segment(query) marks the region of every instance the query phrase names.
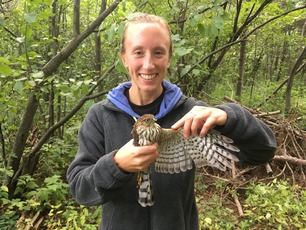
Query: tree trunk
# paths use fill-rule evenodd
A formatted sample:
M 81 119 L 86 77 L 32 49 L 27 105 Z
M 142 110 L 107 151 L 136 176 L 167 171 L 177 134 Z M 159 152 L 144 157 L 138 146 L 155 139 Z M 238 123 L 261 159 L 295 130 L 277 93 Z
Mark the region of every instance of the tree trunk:
M 236 89 L 236 97 L 239 102 L 242 94 L 242 88 L 245 71 L 246 53 L 246 40 L 243 40 L 240 45 L 240 51 L 239 64 L 239 68 L 238 70 L 239 76 L 237 80 Z
M 10 199 L 13 196 L 15 189 L 17 181 L 15 180 L 11 183 L 13 178 L 19 177 L 21 172 L 19 169 L 20 164 L 29 134 L 34 118 L 35 115 L 39 104 L 36 96 L 34 92 L 30 95 L 30 97 L 28 103 L 26 107 L 25 112 L 20 124 L 17 132 L 15 138 L 13 146 L 13 154 L 9 159 L 8 164 L 8 168 L 12 169 L 14 173 L 13 177 L 6 176 L 5 179 L 4 184 L 8 186 L 9 190 L 9 195 Z
M 294 77 L 296 74 L 300 66 L 304 64 L 302 62 L 306 57 L 306 45 L 296 61 L 290 72 L 289 78 L 287 83 L 286 94 L 285 94 L 286 99 L 285 110 L 287 114 L 290 110 L 291 106 L 291 94 L 293 83 Z
M 28 155 L 23 156 L 26 143 L 39 103 L 36 94 L 39 90 L 40 85 L 36 85 L 35 91 L 31 92 L 30 98 L 27 104 L 23 118 L 19 126 L 15 139 L 13 147 L 13 155 L 9 157 L 8 166 L 13 172 L 13 176 L 11 177 L 7 175 L 4 178 L 4 184 L 8 186 L 9 192 L 9 198 L 13 198 L 14 193 L 16 189 L 18 178 L 24 173 L 33 172 L 33 167 L 36 167 L 39 157 L 38 151 L 54 132 L 54 131 L 60 127 L 74 115 L 83 105 L 86 101 L 95 97 L 85 96 L 73 110 L 69 112 L 67 116 L 62 119 L 57 123 L 51 126 L 32 149 Z M 74 52 L 81 43 L 84 40 L 91 34 L 118 5 L 122 0 L 116 0 L 92 22 L 82 33 L 77 36 L 65 47 L 61 51 L 56 53 L 46 65 L 42 69 L 45 79 L 53 73 L 60 65 L 64 61 Z M 22 165 L 20 166 L 22 157 L 25 157 Z M 57 0 L 54 0 L 53 5 L 55 8 Z M 103 4 L 107 3 L 103 0 Z
M 287 41 L 284 41 L 283 44 L 282 56 L 281 56 L 278 68 L 278 71 L 276 77 L 276 81 L 280 81 L 282 74 L 283 76 L 283 71 L 284 67 L 283 64 L 287 57 L 288 49 L 288 45 L 289 45 Z
M 74 7 L 73 22 L 73 26 L 74 24 L 73 29 L 74 35 L 75 37 L 79 35 L 80 33 L 80 0 L 74 0 Z

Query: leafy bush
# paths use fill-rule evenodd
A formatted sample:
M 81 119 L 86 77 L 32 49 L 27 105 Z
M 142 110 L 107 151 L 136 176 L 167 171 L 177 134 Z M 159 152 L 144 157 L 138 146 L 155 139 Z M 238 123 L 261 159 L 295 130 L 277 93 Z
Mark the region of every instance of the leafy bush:
M 279 181 L 275 180 L 269 184 L 263 183 L 251 183 L 247 185 L 245 194 L 240 194 L 239 199 L 243 207 L 244 216 L 238 218 L 237 208 L 231 199 L 232 189 L 223 180 L 218 180 L 214 185 L 208 186 L 203 185 L 203 177 L 200 182 L 198 177 L 196 185 L 197 193 L 197 202 L 199 214 L 200 229 L 211 229 L 215 230 L 220 229 L 239 229 L 243 230 L 256 229 L 305 229 L 306 225 L 306 191 L 298 186 L 292 186 L 286 181 Z
M 288 182 L 275 180 L 268 185 L 263 183 L 253 184 L 249 185 L 247 192 L 248 197 L 246 198 L 244 206 L 245 210 L 244 221 L 245 227 L 247 221 L 249 226 L 263 226 L 270 229 L 299 229 L 306 226 L 306 191 L 298 186 L 291 186 Z
M 3 212 L 0 217 L 0 229 L 14 229 L 19 226 L 24 226 L 30 223 L 34 215 L 39 212 L 44 216 L 44 228 L 49 229 L 89 229 L 96 229 L 101 217 L 101 208 L 97 207 L 87 208 L 86 207 L 77 205 L 69 195 L 68 184 L 64 183 L 58 174 L 46 178 L 41 186 L 37 185 L 34 178 L 28 175 L 26 175 L 19 178 L 18 185 L 16 191 L 19 198 L 13 199 L 8 199 L 8 188 L 5 186 L 1 186 L 0 191 L 0 207 Z

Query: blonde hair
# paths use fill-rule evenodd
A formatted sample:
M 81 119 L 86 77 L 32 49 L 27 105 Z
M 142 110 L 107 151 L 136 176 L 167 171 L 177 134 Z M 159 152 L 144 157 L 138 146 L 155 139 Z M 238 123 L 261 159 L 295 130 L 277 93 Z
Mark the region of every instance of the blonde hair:
M 143 13 L 134 13 L 127 17 L 130 18 L 124 28 L 122 37 L 121 42 L 121 53 L 125 53 L 125 42 L 126 32 L 130 24 L 147 23 L 156 23 L 162 26 L 168 31 L 170 42 L 169 53 L 172 57 L 173 47 L 171 36 L 171 30 L 169 25 L 167 21 L 162 17 L 151 14 Z

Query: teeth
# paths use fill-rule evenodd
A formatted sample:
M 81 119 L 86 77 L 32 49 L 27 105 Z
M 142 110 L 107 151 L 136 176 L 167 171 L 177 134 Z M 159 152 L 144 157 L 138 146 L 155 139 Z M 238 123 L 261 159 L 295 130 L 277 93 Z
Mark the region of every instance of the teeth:
M 140 74 L 141 77 L 148 80 L 152 79 L 157 75 L 155 74 L 150 75 L 144 74 Z

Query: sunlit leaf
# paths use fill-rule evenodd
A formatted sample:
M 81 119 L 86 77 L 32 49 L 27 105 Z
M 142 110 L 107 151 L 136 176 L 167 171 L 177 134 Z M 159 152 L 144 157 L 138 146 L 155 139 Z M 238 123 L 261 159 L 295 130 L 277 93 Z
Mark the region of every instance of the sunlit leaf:
M 7 192 L 8 192 L 8 187 L 3 185 L 2 187 L 1 185 L 1 190 Z
M 12 73 L 12 69 L 7 65 L 0 65 L 0 74 L 5 74 L 3 75 L 10 76 Z
M 36 82 L 31 80 L 27 82 L 29 83 L 28 84 L 33 87 L 36 86 Z
M 192 50 L 193 49 L 187 49 L 183 47 L 179 47 L 175 49 L 175 53 L 179 56 L 180 56 L 180 57 L 190 53 Z
M 42 78 L 44 75 L 43 71 L 38 71 L 40 72 L 36 72 L 32 74 L 33 78 Z
M 37 16 L 38 15 L 34 12 L 30 12 L 32 13 L 26 14 L 25 13 L 24 18 L 27 22 L 31 23 L 36 22 Z
M 17 36 L 16 41 L 20 43 L 24 42 L 25 38 L 26 37 L 18 37 Z
M 0 63 L 9 64 L 10 64 L 10 62 L 7 58 L 1 57 L 0 58 Z

